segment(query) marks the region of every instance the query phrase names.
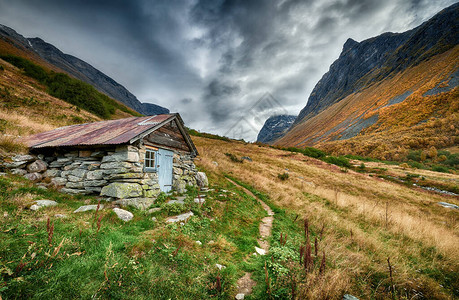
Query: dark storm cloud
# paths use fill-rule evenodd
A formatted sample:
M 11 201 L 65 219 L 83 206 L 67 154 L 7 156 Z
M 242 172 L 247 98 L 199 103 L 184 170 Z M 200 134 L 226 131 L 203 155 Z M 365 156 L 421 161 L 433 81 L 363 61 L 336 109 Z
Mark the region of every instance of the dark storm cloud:
M 281 0 L 157 0 L 85 0 L 0 0 L 0 22 L 27 36 L 39 36 L 64 51 L 86 60 L 125 86 L 141 99 L 157 99 L 157 103 L 181 113 L 188 126 L 221 134 L 247 113 L 254 104 L 269 91 L 280 104 L 280 110 L 296 114 L 303 108 L 313 87 L 339 55 L 345 41 L 349 38 L 361 41 L 387 31 L 398 32 L 410 29 L 431 17 L 437 12 L 457 1 L 453 0 Z M 255 116 L 249 116 L 244 120 L 264 118 L 277 109 L 269 108 Z M 241 138 L 252 139 L 257 135 L 252 134 Z
M 206 88 L 206 92 L 204 96 L 205 100 L 209 103 L 209 107 L 208 111 L 213 122 L 219 122 L 219 123 L 227 121 L 231 116 L 231 114 L 234 110 L 234 101 L 234 97 L 237 97 L 241 90 L 239 86 L 235 84 L 231 85 L 220 81 L 218 79 L 214 79 L 208 84 Z

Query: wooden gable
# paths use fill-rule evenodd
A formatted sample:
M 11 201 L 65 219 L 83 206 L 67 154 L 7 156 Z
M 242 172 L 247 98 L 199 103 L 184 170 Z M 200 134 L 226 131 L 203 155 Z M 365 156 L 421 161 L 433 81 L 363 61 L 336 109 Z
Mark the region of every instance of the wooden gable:
M 188 152 L 194 151 L 189 146 L 178 126 L 177 119 L 173 119 L 173 120 L 162 126 L 144 137 L 143 140 L 144 144 L 148 145 L 159 146 L 164 146 L 176 150 Z

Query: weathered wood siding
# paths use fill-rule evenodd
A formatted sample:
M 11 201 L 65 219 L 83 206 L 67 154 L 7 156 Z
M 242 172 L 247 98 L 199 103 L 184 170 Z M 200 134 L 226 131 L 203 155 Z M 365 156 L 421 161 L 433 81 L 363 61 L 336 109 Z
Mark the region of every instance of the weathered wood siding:
M 163 146 L 176 150 L 190 152 L 192 151 L 188 146 L 176 123 L 176 120 L 173 120 L 145 137 L 144 138 L 144 142 L 146 145 Z

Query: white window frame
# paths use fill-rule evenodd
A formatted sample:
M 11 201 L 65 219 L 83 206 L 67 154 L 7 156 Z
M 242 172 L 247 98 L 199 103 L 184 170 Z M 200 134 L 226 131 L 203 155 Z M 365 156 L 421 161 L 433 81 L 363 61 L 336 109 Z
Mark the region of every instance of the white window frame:
M 144 160 L 144 170 L 147 172 L 156 172 L 157 170 L 156 166 L 157 164 L 157 158 L 158 158 L 157 154 L 157 150 L 146 148 Z M 150 162 L 150 166 L 147 166 L 147 161 Z M 147 158 L 148 154 L 147 156 L 148 153 L 150 156 L 151 157 Z M 151 166 L 151 164 L 153 161 L 153 166 Z

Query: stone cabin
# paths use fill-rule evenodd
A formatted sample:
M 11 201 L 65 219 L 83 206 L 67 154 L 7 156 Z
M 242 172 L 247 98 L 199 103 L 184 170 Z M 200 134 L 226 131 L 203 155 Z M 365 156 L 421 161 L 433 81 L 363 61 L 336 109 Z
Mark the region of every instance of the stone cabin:
M 150 205 L 161 191 L 166 192 L 173 190 L 183 193 L 188 185 L 202 184 L 202 174 L 198 174 L 193 161 L 198 152 L 186 130 L 179 114 L 163 114 L 152 116 L 130 118 L 97 122 L 63 127 L 31 136 L 26 141 L 30 149 L 30 155 L 17 156 L 10 165 L 15 173 L 21 173 L 30 179 L 61 188 L 62 192 L 73 194 L 94 194 L 110 198 L 121 204 L 144 208 Z

